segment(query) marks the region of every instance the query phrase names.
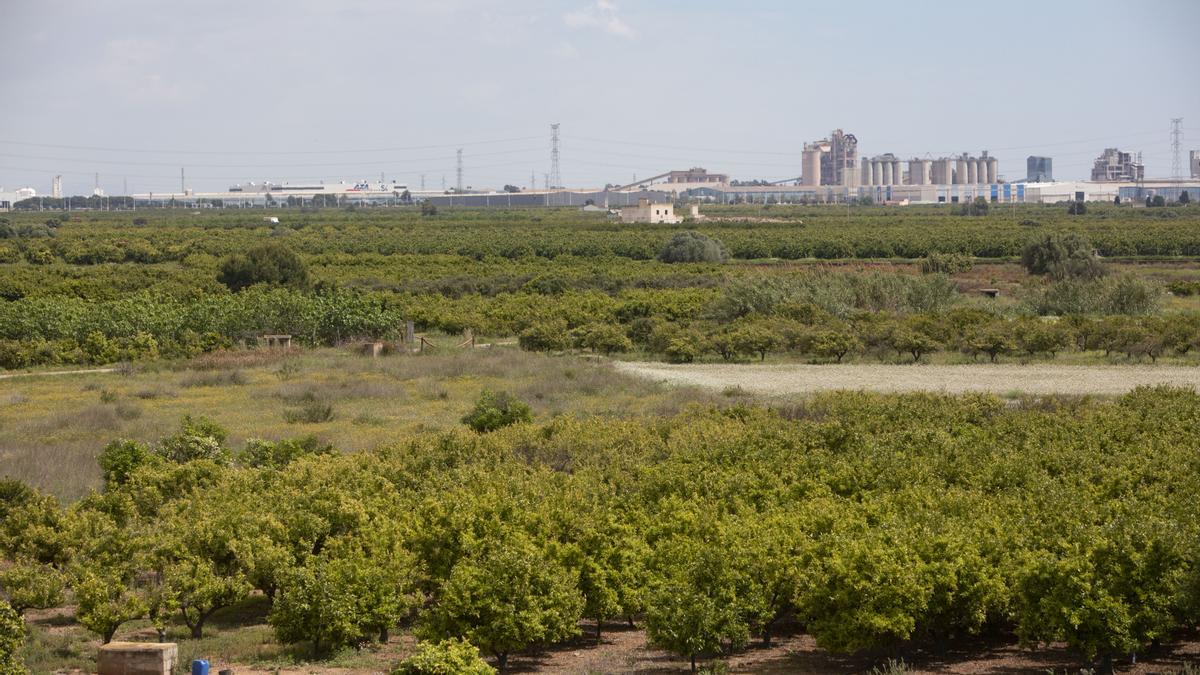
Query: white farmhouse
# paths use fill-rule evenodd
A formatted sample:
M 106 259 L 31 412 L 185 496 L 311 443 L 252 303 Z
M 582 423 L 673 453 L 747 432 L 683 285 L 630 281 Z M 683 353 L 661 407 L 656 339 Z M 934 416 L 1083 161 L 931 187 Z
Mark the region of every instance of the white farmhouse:
M 673 203 L 651 203 L 649 199 L 640 198 L 636 207 L 627 207 L 620 210 L 621 223 L 661 223 L 674 224 L 682 222 L 683 218 L 675 214 Z

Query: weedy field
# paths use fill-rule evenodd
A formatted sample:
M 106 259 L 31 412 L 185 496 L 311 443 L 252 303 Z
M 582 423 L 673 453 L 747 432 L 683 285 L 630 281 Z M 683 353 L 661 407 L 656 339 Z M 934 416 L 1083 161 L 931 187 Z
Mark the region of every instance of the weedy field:
M 620 374 L 606 361 L 586 358 L 558 358 L 523 352 L 511 346 L 369 358 L 348 349 L 247 350 L 215 353 L 180 362 L 142 363 L 110 373 L 31 376 L 0 380 L 0 476 L 16 478 L 71 501 L 103 485 L 96 458 L 103 446 L 116 437 L 148 442 L 170 433 L 185 415 L 203 415 L 233 431 L 231 443 L 241 446 L 248 437 L 272 440 L 310 435 L 350 453 L 404 440 L 411 435 L 461 427 L 461 419 L 483 390 L 507 391 L 529 403 L 539 422 L 565 415 L 621 417 L 676 414 L 692 403 L 705 404 L 745 400 L 748 396 L 658 385 Z

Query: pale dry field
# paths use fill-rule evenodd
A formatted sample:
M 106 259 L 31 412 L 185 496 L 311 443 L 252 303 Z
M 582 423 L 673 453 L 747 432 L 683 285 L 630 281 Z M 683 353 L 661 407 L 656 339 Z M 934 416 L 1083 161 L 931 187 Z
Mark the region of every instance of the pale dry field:
M 1162 384 L 1200 389 L 1200 367 L 1169 365 L 1060 365 L 981 364 L 951 365 L 821 364 L 671 364 L 640 362 L 615 362 L 618 371 L 665 383 L 720 389 L 739 388 L 750 393 L 776 396 L 834 390 L 863 390 L 881 392 L 930 391 L 952 393 L 986 392 L 1001 395 L 1011 394 L 1120 395 L 1138 386 Z

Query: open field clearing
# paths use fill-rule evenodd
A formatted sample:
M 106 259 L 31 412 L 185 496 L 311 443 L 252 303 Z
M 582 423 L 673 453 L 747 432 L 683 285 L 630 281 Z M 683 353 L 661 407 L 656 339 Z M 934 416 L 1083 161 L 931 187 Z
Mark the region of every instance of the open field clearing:
M 554 358 L 503 347 L 465 352 L 368 358 L 337 349 L 272 352 L 250 351 L 213 354 L 180 364 L 148 364 L 126 373 L 27 374 L 0 382 L 0 477 L 14 477 L 70 500 L 101 484 L 95 455 L 114 437 L 148 441 L 170 433 L 184 415 L 203 415 L 232 430 L 235 446 L 252 437 L 273 440 L 312 434 L 348 453 L 399 441 L 413 434 L 461 427 L 460 419 L 483 389 L 506 390 L 531 404 L 536 420 L 545 421 L 562 414 L 616 416 L 674 414 L 693 402 L 710 402 L 725 398 L 706 391 L 669 388 L 616 373 L 607 362 L 575 358 Z M 288 421 L 288 415 L 328 405 L 328 419 Z
M 1200 388 L 1200 368 L 1188 366 L 1115 365 L 1103 366 L 988 364 L 955 365 L 807 364 L 671 364 L 640 362 L 615 362 L 616 370 L 660 382 L 722 390 L 736 387 L 754 394 L 773 395 L 803 394 L 842 389 L 887 392 L 928 391 L 951 393 L 975 393 L 1050 395 L 1116 395 L 1125 393 L 1139 386 L 1168 385 Z

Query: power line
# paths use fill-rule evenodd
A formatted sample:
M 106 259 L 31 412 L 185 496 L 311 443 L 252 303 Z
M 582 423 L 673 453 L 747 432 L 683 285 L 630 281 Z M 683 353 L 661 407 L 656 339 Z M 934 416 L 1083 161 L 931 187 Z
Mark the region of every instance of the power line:
M 239 150 L 193 150 L 117 148 L 113 147 L 52 144 L 23 141 L 0 140 L 1 144 L 76 150 L 84 150 L 149 154 L 198 155 L 311 155 L 396 152 L 453 147 L 466 147 L 477 145 L 536 140 L 544 137 L 532 136 L 427 145 L 364 149 L 309 150 L 299 151 Z
M 354 167 L 373 165 L 394 165 L 397 160 L 391 160 L 374 160 L 346 162 L 252 164 L 216 164 L 188 163 L 188 165 L 199 168 L 246 169 L 259 169 L 281 167 L 297 167 L 312 168 L 345 166 Z M 0 152 L 0 157 L 9 157 L 49 161 L 78 163 L 141 166 L 178 166 L 179 162 L 159 162 L 57 157 Z M 524 148 L 510 150 L 481 153 L 473 156 L 491 156 L 538 152 L 539 148 Z M 401 163 L 440 161 L 442 156 L 404 159 Z

